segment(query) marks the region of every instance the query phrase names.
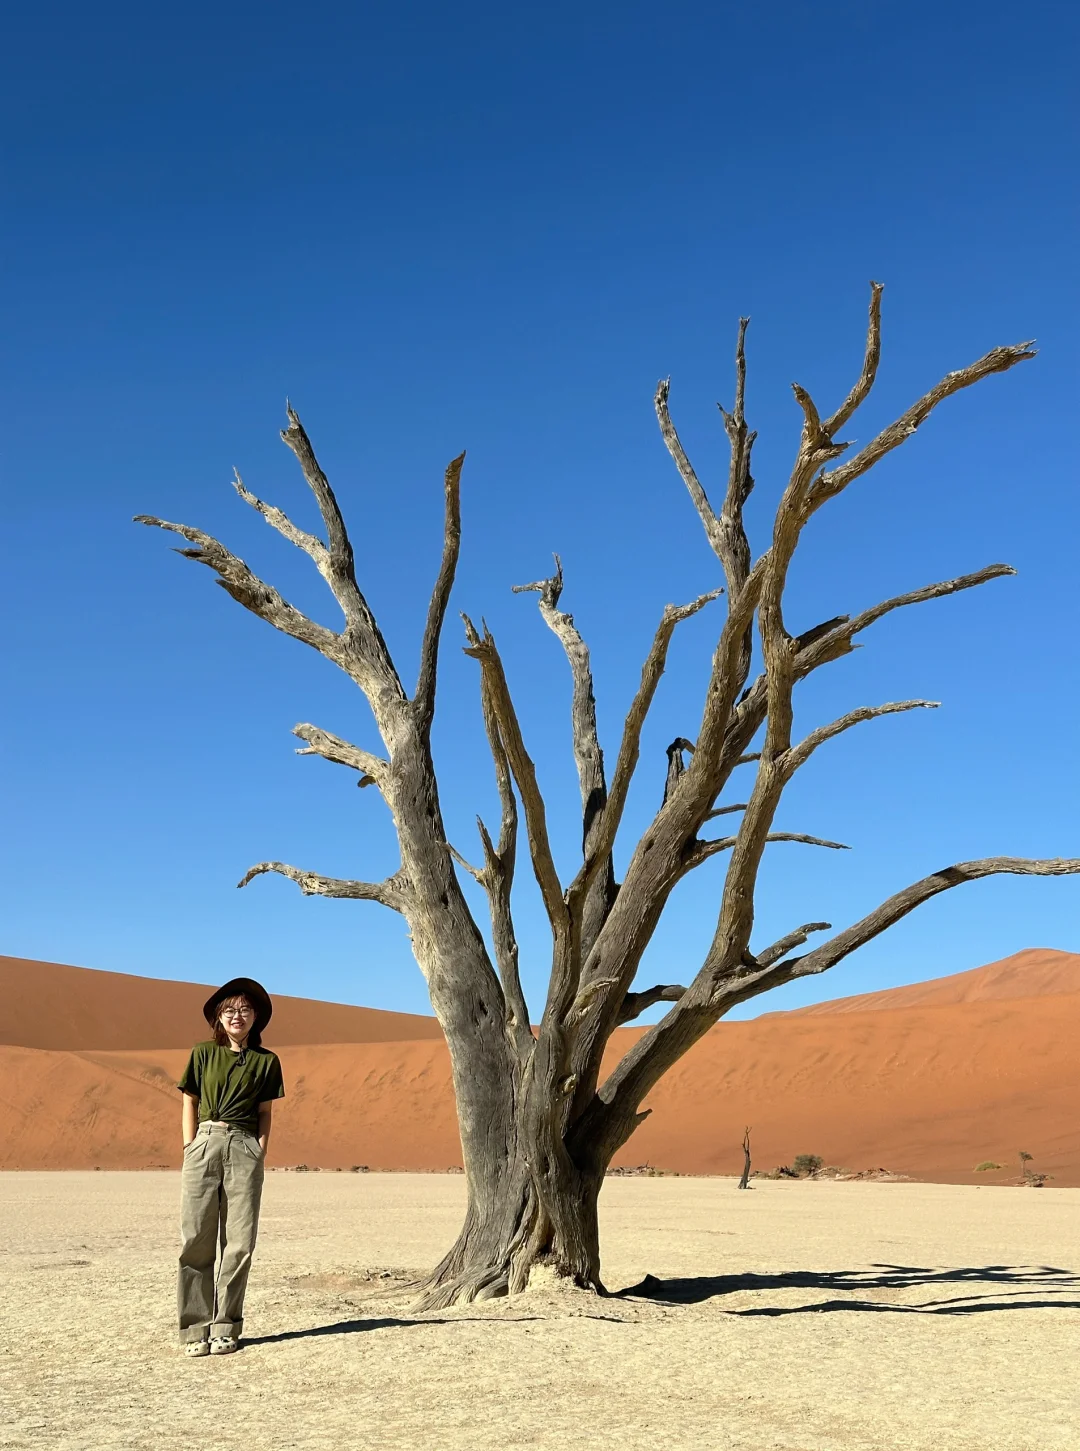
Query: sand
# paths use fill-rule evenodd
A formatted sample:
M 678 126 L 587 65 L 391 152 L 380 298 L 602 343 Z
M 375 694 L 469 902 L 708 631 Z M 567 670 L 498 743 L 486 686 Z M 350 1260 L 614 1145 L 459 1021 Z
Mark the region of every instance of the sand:
M 771 1014 L 749 1022 L 721 1022 L 663 1079 L 646 1102 L 650 1116 L 615 1160 L 693 1174 L 737 1172 L 744 1125 L 751 1124 L 755 1165 L 768 1170 L 805 1152 L 852 1171 L 881 1167 L 916 1178 L 946 1183 L 1003 1182 L 1018 1172 L 1018 1151 L 1033 1154 L 1033 1169 L 1052 1175 L 1053 1187 L 1080 1186 L 1076 1042 L 1080 1041 L 1080 956 L 1038 948 L 964 974 L 825 1006 L 836 1010 Z M 208 988 L 0 958 L 0 1085 L 0 1169 L 123 1169 L 179 1166 L 179 1099 L 175 1087 L 191 1041 L 205 1034 L 199 1010 Z M 281 1052 L 288 1096 L 276 1111 L 270 1162 L 279 1166 L 442 1171 L 461 1163 L 448 1056 L 434 1019 L 280 998 L 266 1041 Z M 609 1065 L 641 1031 L 625 1028 L 613 1037 Z M 172 1036 L 149 1044 L 140 1034 L 165 1033 L 165 1018 Z M 988 1160 L 1004 1167 L 979 1174 L 974 1167 Z M 29 1010 L 38 991 L 41 1011 Z
M 1018 1171 L 1018 1150 L 1034 1154 L 1034 1168 L 1052 1174 L 1054 1187 L 1080 1185 L 1080 1134 L 1077 1129 L 1077 1043 L 1080 1039 L 1080 995 L 915 1008 L 832 1016 L 799 1016 L 720 1024 L 660 1082 L 645 1104 L 653 1112 L 616 1158 L 619 1165 L 644 1163 L 684 1173 L 731 1173 L 740 1168 L 742 1128 L 750 1123 L 756 1165 L 767 1170 L 804 1152 L 820 1154 L 829 1164 L 856 1170 L 880 1166 L 921 1179 L 951 1182 L 1003 1181 Z M 282 1046 L 287 1098 L 276 1108 L 271 1164 L 442 1171 L 461 1162 L 448 1057 L 444 1043 L 429 1041 Z M 0 1046 L 0 1168 L 142 1168 L 179 1166 L 179 1097 L 174 1086 L 186 1058 L 185 1050 L 67 1053 Z M 974 1166 L 989 1159 L 1003 1169 L 977 1175 Z M 615 1043 L 615 1052 L 633 1035 L 627 1029 Z
M 208 1035 L 201 1008 L 214 989 L 211 985 L 161 980 L 0 955 L 0 1043 L 52 1050 L 126 1050 L 146 1047 L 188 1049 L 195 1040 Z M 434 1017 L 376 1010 L 274 994 L 273 1034 L 277 1043 L 341 1043 L 396 1040 L 442 1039 L 441 1031 Z
M 598 1298 L 541 1289 L 507 1301 L 413 1318 L 402 1274 L 432 1264 L 456 1231 L 464 1199 L 460 1176 L 268 1174 L 261 1238 L 248 1300 L 247 1345 L 237 1357 L 185 1361 L 173 1342 L 176 1173 L 0 1174 L 0 1445 L 27 1451 L 218 1451 L 337 1447 L 472 1451 L 479 1447 L 706 1451 L 1073 1451 L 1080 1442 L 1077 1346 L 1080 1341 L 1080 1192 L 894 1184 L 764 1183 L 743 1194 L 724 1179 L 611 1179 L 601 1196 L 605 1275 L 612 1290 L 632 1286 L 648 1272 L 663 1281 L 654 1295 Z

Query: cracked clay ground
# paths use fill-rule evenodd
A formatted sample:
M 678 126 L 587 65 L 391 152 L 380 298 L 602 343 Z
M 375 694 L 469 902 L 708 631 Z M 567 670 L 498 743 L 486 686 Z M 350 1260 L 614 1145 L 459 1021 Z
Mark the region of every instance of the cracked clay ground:
M 177 1173 L 7 1173 L 0 1182 L 0 1447 L 44 1451 L 275 1451 L 279 1448 L 588 1451 L 659 1451 L 1074 1451 L 1080 1444 L 1080 1191 L 905 1184 L 761 1182 L 742 1194 L 729 1179 L 609 1179 L 601 1200 L 605 1279 L 612 1290 L 639 1289 L 604 1300 L 542 1286 L 516 1299 L 413 1318 L 404 1276 L 434 1263 L 456 1233 L 464 1185 L 456 1175 L 268 1174 L 261 1234 L 249 1295 L 246 1348 L 237 1356 L 188 1361 L 178 1356 L 172 1326 Z

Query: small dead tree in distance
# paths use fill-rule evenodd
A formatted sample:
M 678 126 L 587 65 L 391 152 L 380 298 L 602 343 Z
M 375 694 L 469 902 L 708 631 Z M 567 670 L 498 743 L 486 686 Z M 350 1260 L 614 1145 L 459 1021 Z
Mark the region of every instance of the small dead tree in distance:
M 744 1157 L 744 1164 L 742 1173 L 737 1187 L 741 1190 L 748 1190 L 751 1171 L 751 1145 L 750 1141 L 751 1127 L 746 1125 L 742 1142 L 742 1146 Z
M 820 746 L 862 722 L 935 704 L 917 699 L 858 708 L 794 740 L 793 690 L 807 675 L 852 651 L 854 637 L 893 610 L 955 593 L 1015 572 L 1001 564 L 920 588 L 792 634 L 783 611 L 788 570 L 807 520 L 907 440 L 945 398 L 1034 356 L 1028 343 L 998 348 L 943 379 L 848 460 L 838 434 L 872 390 L 880 356 L 880 285 L 873 284 L 863 366 L 841 407 L 825 417 L 804 388 L 793 385 L 803 427 L 790 476 L 777 505 L 771 544 L 754 562 L 743 520 L 754 439 L 744 415 L 746 319 L 738 327 L 734 405 L 722 416 L 730 444 L 730 468 L 719 510 L 709 501 L 669 415 L 667 381 L 655 393 L 660 429 L 722 568 L 724 587 L 663 611 L 628 712 L 613 770 L 608 774 L 598 738 L 589 651 L 571 616 L 559 609 L 563 571 L 535 584 L 541 616 L 562 642 L 571 670 L 573 739 L 582 803 L 582 862 L 570 882 L 560 880 L 550 848 L 543 801 L 495 640 L 466 619 L 467 652 L 478 661 L 482 710 L 502 807 L 497 834 L 479 822 L 482 862 L 471 866 L 446 839 L 430 743 L 439 647 L 460 548 L 460 455 L 446 469 L 444 547 L 421 644 L 417 685 L 410 697 L 356 577 L 351 542 L 333 490 L 293 409 L 283 435 L 317 500 L 327 538 L 311 535 L 235 480 L 238 495 L 312 560 L 338 601 L 344 624 L 337 632 L 308 619 L 215 539 L 195 528 L 142 515 L 138 520 L 183 536 L 183 556 L 210 567 L 232 598 L 279 630 L 320 652 L 354 681 L 369 701 L 385 753 L 365 751 L 313 724 L 296 725 L 301 751 L 346 766 L 381 793 L 396 825 L 401 865 L 383 882 L 339 880 L 277 861 L 253 865 L 239 885 L 270 871 L 292 879 L 305 894 L 378 902 L 402 914 L 449 1047 L 468 1193 L 465 1221 L 457 1241 L 426 1282 L 420 1305 L 429 1308 L 519 1291 L 540 1262 L 581 1286 L 602 1290 L 596 1205 L 605 1169 L 645 1116 L 640 1104 L 662 1075 L 733 1006 L 793 980 L 825 971 L 940 891 L 995 873 L 1058 875 L 1080 872 L 1080 860 L 993 858 L 951 865 L 907 886 L 860 920 L 800 957 L 789 955 L 829 923 L 806 923 L 771 944 L 751 950 L 756 876 L 766 844 L 781 840 L 833 848 L 840 844 L 771 829 L 784 787 Z M 722 593 L 728 597 L 696 739 L 673 742 L 661 804 L 616 884 L 612 854 L 638 757 L 640 737 L 676 626 Z M 717 853 L 730 853 L 712 944 L 690 985 L 631 989 L 639 963 L 675 885 Z M 511 905 L 521 804 L 530 860 L 551 926 L 552 956 L 547 1001 L 534 1031 L 522 990 Z M 601 1057 L 613 1030 L 661 1000 L 672 1005 L 600 1082 Z M 488 894 L 494 961 L 469 909 L 454 864 L 471 873 Z M 757 766 L 746 802 L 718 804 L 731 776 L 751 763 Z M 733 835 L 701 836 L 706 824 L 730 813 L 742 817 Z M 751 680 L 755 626 L 764 668 Z

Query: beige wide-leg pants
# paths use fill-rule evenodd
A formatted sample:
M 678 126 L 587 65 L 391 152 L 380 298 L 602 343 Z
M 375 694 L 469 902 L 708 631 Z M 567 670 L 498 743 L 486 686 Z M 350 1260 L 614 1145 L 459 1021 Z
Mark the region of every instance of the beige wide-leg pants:
M 263 1152 L 256 1137 L 234 1125 L 202 1123 L 194 1140 L 185 1148 L 181 1185 L 181 1223 L 183 1246 L 179 1261 L 178 1294 L 179 1329 L 181 1343 L 220 1337 L 238 1337 L 242 1334 L 244 1297 L 256 1238 L 264 1175 Z M 214 1272 L 216 1250 L 220 1241 L 220 1257 L 216 1278 Z

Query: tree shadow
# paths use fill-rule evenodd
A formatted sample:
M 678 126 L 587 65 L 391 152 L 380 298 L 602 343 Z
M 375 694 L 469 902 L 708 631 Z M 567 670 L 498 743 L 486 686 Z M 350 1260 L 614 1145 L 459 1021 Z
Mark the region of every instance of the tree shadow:
M 774 1274 L 690 1277 L 661 1280 L 648 1274 L 640 1283 L 617 1292 L 618 1297 L 646 1299 L 673 1305 L 692 1305 L 739 1292 L 766 1292 L 792 1289 L 852 1296 L 796 1305 L 762 1305 L 724 1311 L 733 1315 L 765 1317 L 845 1311 L 878 1313 L 961 1314 L 1032 1309 L 1080 1309 L 1080 1298 L 1029 1298 L 1035 1293 L 1080 1291 L 1080 1275 L 1065 1269 L 1048 1266 L 999 1266 L 932 1268 L 889 1265 L 873 1265 L 861 1270 L 779 1272 Z M 954 1285 L 970 1287 L 973 1293 L 912 1304 L 856 1298 L 860 1292 L 934 1288 Z

